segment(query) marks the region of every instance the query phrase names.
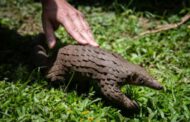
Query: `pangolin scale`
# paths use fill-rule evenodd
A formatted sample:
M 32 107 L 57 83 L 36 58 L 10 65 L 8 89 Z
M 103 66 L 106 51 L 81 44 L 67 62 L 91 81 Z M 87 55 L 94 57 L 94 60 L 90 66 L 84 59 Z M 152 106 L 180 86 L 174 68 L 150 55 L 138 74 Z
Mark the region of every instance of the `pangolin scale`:
M 71 45 L 65 46 L 59 49 L 58 53 L 53 63 L 49 63 L 48 58 L 47 54 L 42 46 L 39 45 L 35 47 L 35 54 L 38 60 L 44 61 L 41 64 L 45 65 L 48 61 L 48 65 L 46 76 L 49 80 L 53 82 L 60 81 L 65 81 L 64 77 L 69 73 L 67 72 L 74 71 L 80 73 L 81 75 L 95 80 L 100 88 L 102 93 L 106 98 L 112 102 L 122 106 L 128 109 L 134 109 L 138 108 L 138 104 L 134 100 L 130 100 L 127 96 L 120 91 L 120 86 L 126 84 L 130 84 L 146 86 L 159 90 L 163 88 L 153 77 L 149 75 L 145 69 L 137 65 L 130 63 L 119 55 L 99 48 L 86 45 Z

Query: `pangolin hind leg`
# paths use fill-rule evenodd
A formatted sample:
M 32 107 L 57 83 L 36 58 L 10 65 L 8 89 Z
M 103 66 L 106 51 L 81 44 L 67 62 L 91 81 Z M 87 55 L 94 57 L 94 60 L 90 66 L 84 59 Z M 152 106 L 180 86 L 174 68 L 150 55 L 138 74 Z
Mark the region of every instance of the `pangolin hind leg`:
M 66 71 L 64 66 L 60 60 L 56 60 L 56 63 L 55 61 L 53 65 L 48 71 L 46 76 L 49 80 L 50 78 L 50 81 L 64 81 L 65 80 L 64 77 L 65 71 Z
M 63 75 L 65 71 L 62 69 L 58 67 L 60 66 L 55 65 L 48 71 L 48 75 L 47 73 L 46 78 L 50 79 L 50 81 L 64 81 L 64 79 Z

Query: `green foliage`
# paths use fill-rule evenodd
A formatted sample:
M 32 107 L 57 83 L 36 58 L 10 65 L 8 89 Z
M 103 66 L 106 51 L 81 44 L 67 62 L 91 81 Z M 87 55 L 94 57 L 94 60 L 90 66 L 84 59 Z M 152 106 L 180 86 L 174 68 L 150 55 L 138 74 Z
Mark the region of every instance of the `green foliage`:
M 91 90 L 87 95 L 77 95 L 76 91 L 64 92 L 64 88 L 55 88 L 48 85 L 47 81 L 42 78 L 37 69 L 30 71 L 27 64 L 26 64 L 14 59 L 22 59 L 21 55 L 9 57 L 8 62 L 2 60 L 3 55 L 0 55 L 0 82 L 0 121 L 67 121 L 71 122 L 88 121 L 111 121 L 116 122 L 133 121 L 138 122 L 145 121 L 182 121 L 186 122 L 190 120 L 190 68 L 190 55 L 189 51 L 190 47 L 190 29 L 188 28 L 189 22 L 175 29 L 141 37 L 137 36 L 141 33 L 149 29 L 153 29 L 159 24 L 165 24 L 179 21 L 181 16 L 180 13 L 173 14 L 166 16 L 159 15 L 149 12 L 137 12 L 127 8 L 118 3 L 115 7 L 119 6 L 123 8 L 120 13 L 110 10 L 105 10 L 104 5 L 100 6 L 89 6 L 81 4 L 78 5 L 78 9 L 82 11 L 91 26 L 96 39 L 101 48 L 111 50 L 120 54 L 131 62 L 141 65 L 147 69 L 164 87 L 164 90 L 158 91 L 147 88 L 127 85 L 122 88 L 122 91 L 129 95 L 133 99 L 137 100 L 140 105 L 140 112 L 130 116 L 126 114 L 121 114 L 120 110 L 108 105 L 102 100 L 94 95 L 95 91 Z M 34 19 L 40 24 L 39 12 L 36 16 L 33 12 L 40 11 L 40 5 L 29 0 L 22 3 L 23 0 L 16 0 L 19 2 L 11 1 L 1 1 L 0 5 L 4 7 L 0 8 L 10 14 L 15 8 L 16 13 L 21 13 L 9 16 L 0 12 L 3 18 L 0 18 L 0 25 L 5 26 L 10 29 L 16 29 L 18 30 L 21 25 L 25 24 L 25 21 L 20 21 L 25 17 L 30 15 Z M 61 26 L 56 32 L 56 36 L 60 42 L 59 46 L 72 43 L 76 43 L 65 31 Z M 6 54 L 8 50 L 0 50 L 0 54 Z M 19 8 L 13 7 L 16 3 Z M 28 10 L 32 7 L 32 12 Z M 26 31 L 26 35 L 31 33 Z M 16 36 L 10 38 L 18 38 Z
M 28 85 L 29 82 L 23 82 L 19 81 L 15 83 L 8 83 L 4 81 L 1 81 L 0 84 L 1 89 L 0 92 L 1 99 L 0 104 L 1 102 L 0 109 L 0 115 L 1 121 L 71 121 L 75 122 L 82 121 L 95 121 L 112 120 L 116 120 L 121 121 L 125 118 L 120 118 L 121 115 L 116 110 L 109 107 L 102 107 L 102 103 L 101 103 L 99 98 L 93 99 L 91 94 L 87 97 L 78 96 L 74 91 L 69 93 L 65 93 L 60 89 L 56 89 L 52 88 L 48 89 L 46 87 L 48 82 L 40 80 L 35 82 L 31 84 L 33 85 Z

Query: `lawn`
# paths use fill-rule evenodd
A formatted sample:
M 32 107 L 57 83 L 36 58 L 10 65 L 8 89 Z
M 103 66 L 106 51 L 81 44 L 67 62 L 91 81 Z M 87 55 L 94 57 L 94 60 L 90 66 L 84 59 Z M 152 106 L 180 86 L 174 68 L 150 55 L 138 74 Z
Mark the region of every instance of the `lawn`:
M 0 121 L 7 122 L 38 121 L 36 122 L 50 121 L 63 122 L 61 121 L 72 122 L 123 122 L 127 121 L 132 122 L 140 122 L 144 121 L 154 122 L 159 121 L 186 122 L 190 121 L 190 22 L 187 22 L 176 28 L 151 34 L 140 36 L 144 31 L 154 29 L 161 25 L 178 22 L 186 13 L 190 12 L 190 8 L 183 4 L 179 4 L 178 9 L 169 7 L 164 9 L 163 3 L 155 4 L 145 1 L 150 4 L 140 5 L 137 0 L 131 1 L 133 3 L 125 3 L 115 0 L 109 3 L 105 0 L 93 2 L 88 0 L 81 2 L 71 1 L 85 16 L 91 27 L 94 34 L 95 38 L 102 48 L 118 53 L 131 62 L 142 66 L 164 86 L 164 90 L 158 91 L 144 87 L 127 85 L 122 88 L 122 91 L 130 95 L 130 97 L 138 101 L 140 107 L 140 111 L 136 113 L 127 112 L 123 112 L 119 109 L 107 104 L 101 97 L 97 95 L 95 88 L 92 86 L 89 91 L 79 95 L 75 89 L 66 91 L 62 86 L 56 87 L 51 87 L 41 74 L 37 68 L 32 69 L 30 65 L 34 61 L 29 57 L 30 53 L 31 42 L 38 40 L 38 36 L 42 31 L 40 18 L 41 14 L 41 8 L 40 3 L 29 0 L 0 0 L 0 35 L 1 39 L 0 44 Z M 75 43 L 73 39 L 69 37 L 64 28 L 60 27 L 55 33 L 58 40 L 58 47 L 68 44 Z M 155 5 L 157 9 L 149 7 Z

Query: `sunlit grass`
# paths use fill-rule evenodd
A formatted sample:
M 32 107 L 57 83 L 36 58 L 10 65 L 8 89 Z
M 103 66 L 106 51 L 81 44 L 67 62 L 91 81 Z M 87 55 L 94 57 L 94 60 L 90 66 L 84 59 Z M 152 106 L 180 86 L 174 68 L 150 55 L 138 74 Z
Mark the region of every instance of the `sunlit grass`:
M 140 105 L 140 112 L 129 117 L 128 115 L 120 113 L 120 110 L 111 106 L 106 104 L 102 99 L 94 95 L 94 90 L 89 91 L 86 95 L 78 95 L 75 90 L 66 93 L 62 87 L 58 88 L 50 87 L 45 79 L 44 80 L 37 70 L 33 70 L 33 72 L 29 72 L 26 65 L 18 63 L 18 65 L 13 64 L 8 64 L 5 62 L 0 65 L 0 121 L 66 121 L 72 122 L 95 121 L 113 121 L 117 122 L 122 121 L 135 121 L 139 122 L 144 121 L 183 121 L 185 122 L 190 120 L 190 51 L 190 29 L 187 27 L 190 23 L 188 22 L 180 27 L 179 28 L 151 35 L 147 35 L 143 37 L 138 37 L 139 34 L 149 28 L 154 28 L 155 23 L 165 23 L 178 21 L 181 17 L 177 14 L 170 15 L 167 17 L 161 18 L 156 15 L 145 12 L 138 12 L 128 9 L 124 10 L 119 14 L 112 10 L 108 11 L 103 9 L 103 6 L 89 6 L 79 5 L 79 8 L 85 15 L 92 28 L 95 37 L 101 48 L 113 51 L 118 53 L 131 62 L 138 64 L 144 67 L 164 86 L 164 90 L 160 91 L 142 87 L 132 86 L 126 86 L 123 91 L 129 93 L 133 99 L 137 100 Z M 17 29 L 22 22 L 16 16 L 12 21 L 9 17 L 0 18 L 0 24 L 8 27 Z M 55 33 L 59 41 L 65 44 L 75 43 L 67 34 L 62 27 Z M 39 3 L 34 5 L 31 3 L 26 6 L 20 3 L 19 2 L 20 10 L 25 7 L 32 8 L 39 8 Z M 27 10 L 26 13 L 19 15 L 21 18 L 27 14 Z M 142 19 L 149 21 L 142 24 Z M 11 61 L 16 57 L 9 57 Z

